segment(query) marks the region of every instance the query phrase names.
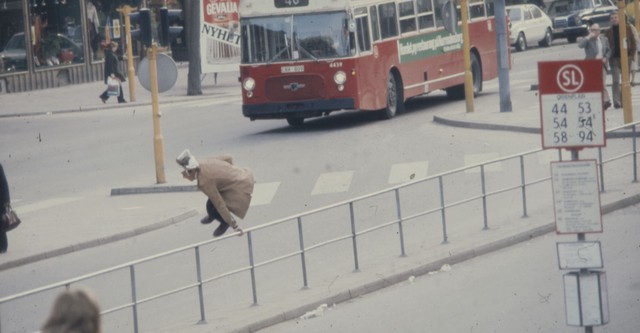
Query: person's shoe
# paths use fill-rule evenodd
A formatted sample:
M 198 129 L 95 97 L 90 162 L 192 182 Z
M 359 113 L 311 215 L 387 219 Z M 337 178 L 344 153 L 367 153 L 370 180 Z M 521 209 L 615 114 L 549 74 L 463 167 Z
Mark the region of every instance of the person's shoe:
M 227 223 L 221 222 L 219 226 L 214 230 L 213 235 L 214 237 L 218 237 L 222 235 L 226 232 L 229 227 L 229 226 Z
M 99 97 L 103 103 L 107 103 L 106 102 L 107 99 L 102 96 L 99 96 Z
M 610 101 L 606 101 L 605 103 L 604 101 L 603 110 L 603 111 L 606 110 L 611 107 L 611 103 Z
M 623 107 L 622 106 L 620 103 L 619 103 L 614 103 L 614 108 L 618 109 Z
M 121 100 L 123 101 L 119 101 L 118 103 L 127 103 L 127 101 L 125 100 Z
M 203 224 L 211 224 L 209 223 L 213 222 L 214 218 L 211 217 L 207 215 L 208 216 L 203 217 L 200 222 Z

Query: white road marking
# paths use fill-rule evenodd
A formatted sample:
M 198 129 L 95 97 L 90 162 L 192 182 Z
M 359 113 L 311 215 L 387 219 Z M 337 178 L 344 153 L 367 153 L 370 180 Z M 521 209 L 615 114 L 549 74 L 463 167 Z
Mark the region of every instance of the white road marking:
M 324 173 L 320 175 L 315 185 L 311 195 L 323 194 L 332 193 L 345 192 L 349 189 L 354 172 L 352 171 L 344 171 L 342 172 Z
M 427 176 L 428 168 L 428 161 L 422 161 L 420 162 L 404 163 L 400 163 L 392 165 L 388 181 L 389 184 L 394 184 L 406 182 L 416 179 L 424 178 Z
M 252 195 L 251 206 L 254 206 L 270 204 L 274 197 L 279 187 L 280 182 L 271 182 L 269 183 L 258 183 L 254 184 L 254 191 Z

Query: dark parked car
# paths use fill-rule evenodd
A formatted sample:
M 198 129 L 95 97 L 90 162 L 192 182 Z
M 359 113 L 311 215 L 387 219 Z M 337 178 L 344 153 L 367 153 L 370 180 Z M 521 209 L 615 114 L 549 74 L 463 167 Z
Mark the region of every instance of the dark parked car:
M 82 47 L 65 35 L 57 33 L 49 35 L 47 39 L 41 41 L 42 45 L 51 45 L 56 48 L 50 51 L 54 59 L 41 59 L 40 66 L 49 65 L 55 65 L 66 62 L 71 63 L 80 63 L 84 62 Z M 13 35 L 8 41 L 0 54 L 5 71 L 22 71 L 27 70 L 25 38 L 24 31 Z M 55 59 L 55 64 L 50 61 Z
M 581 36 L 585 36 L 588 32 L 588 27 L 594 23 L 598 23 L 602 28 L 606 28 L 610 25 L 609 21 L 609 17 L 612 12 L 617 12 L 617 6 L 610 0 L 555 0 L 548 6 L 547 13 L 553 20 L 553 38 L 565 38 L 571 43 L 576 42 L 577 38 Z

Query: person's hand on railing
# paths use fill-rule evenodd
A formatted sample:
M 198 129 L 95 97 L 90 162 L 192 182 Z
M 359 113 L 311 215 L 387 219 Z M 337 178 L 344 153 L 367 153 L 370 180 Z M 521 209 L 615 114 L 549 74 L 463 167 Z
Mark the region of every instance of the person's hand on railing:
M 240 228 L 239 226 L 233 229 L 238 232 L 239 232 L 238 236 L 240 237 L 243 236 L 244 232 L 242 229 L 243 228 Z

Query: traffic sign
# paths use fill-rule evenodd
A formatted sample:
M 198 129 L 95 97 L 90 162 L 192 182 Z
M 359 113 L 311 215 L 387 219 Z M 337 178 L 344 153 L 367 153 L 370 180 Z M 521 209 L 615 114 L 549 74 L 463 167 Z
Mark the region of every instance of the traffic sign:
M 601 147 L 606 145 L 605 130 L 603 111 L 603 65 L 601 60 L 575 60 L 571 61 L 538 62 L 539 91 L 543 148 L 562 148 L 577 149 L 587 147 Z
M 156 65 L 158 76 L 158 93 L 166 92 L 174 86 L 177 80 L 178 73 L 177 66 L 171 57 L 161 53 L 156 55 Z M 137 76 L 141 84 L 146 90 L 151 91 L 151 84 L 149 74 L 150 70 L 148 57 L 146 57 L 139 63 Z

